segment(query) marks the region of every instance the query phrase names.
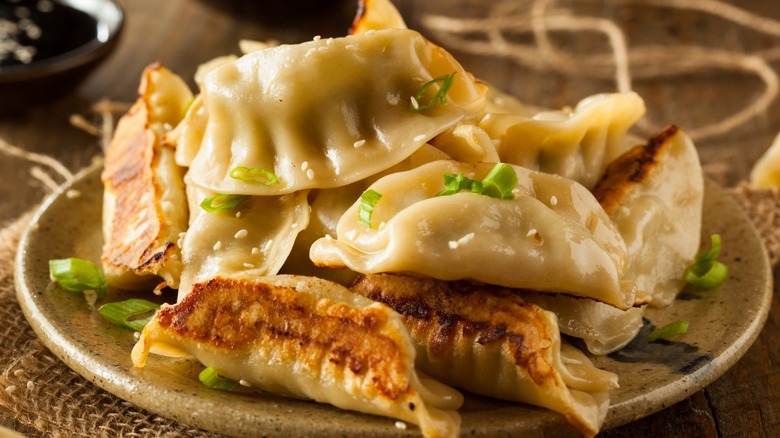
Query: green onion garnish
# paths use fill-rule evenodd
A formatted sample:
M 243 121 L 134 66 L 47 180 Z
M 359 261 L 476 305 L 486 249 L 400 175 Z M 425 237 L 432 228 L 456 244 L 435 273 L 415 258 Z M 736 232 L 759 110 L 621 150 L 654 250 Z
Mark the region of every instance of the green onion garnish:
M 207 388 L 220 390 L 231 391 L 236 388 L 239 384 L 233 380 L 219 376 L 213 368 L 208 367 L 199 373 L 199 379 Z
M 728 277 L 728 267 L 717 260 L 721 249 L 721 237 L 717 234 L 711 235 L 712 246 L 710 250 L 696 255 L 694 263 L 687 268 L 684 275 L 685 280 L 699 290 L 708 290 L 713 288 L 723 282 Z
M 273 185 L 279 182 L 279 178 L 272 172 L 268 170 L 260 168 L 240 167 L 235 167 L 229 174 L 231 178 L 247 183 L 258 184 L 269 186 Z
M 689 322 L 684 320 L 680 321 L 677 321 L 656 329 L 648 335 L 647 339 L 650 343 L 659 340 L 670 340 L 681 335 L 686 333 L 688 328 Z
M 382 197 L 381 194 L 372 189 L 368 189 L 360 196 L 359 217 L 359 221 L 369 228 L 372 228 L 371 223 L 371 218 L 376 205 Z
M 436 196 L 442 196 L 451 195 L 465 190 L 499 199 L 511 199 L 514 197 L 513 192 L 518 182 L 518 178 L 516 172 L 510 165 L 503 163 L 497 163 L 491 170 L 487 176 L 481 181 L 471 179 L 462 174 L 444 174 L 445 189 L 437 193 Z
M 439 102 L 443 105 L 447 103 L 447 92 L 452 85 L 454 76 L 456 72 L 435 78 L 423 85 L 413 99 L 409 106 L 410 111 L 415 112 L 423 111 L 429 109 Z M 428 89 L 435 83 L 442 83 L 440 88 L 427 104 L 421 104 L 420 101 L 424 96 Z
M 205 199 L 201 202 L 200 207 L 210 213 L 233 209 L 250 198 L 250 195 L 216 195 Z
M 95 264 L 89 261 L 77 258 L 69 258 L 65 259 L 54 259 L 49 261 L 50 277 L 60 285 L 63 289 L 74 292 L 82 292 L 90 290 L 95 290 L 98 299 L 104 298 L 107 290 L 107 283 L 102 273 Z
M 192 99 L 190 99 L 185 108 L 183 112 L 182 117 L 186 116 L 186 115 L 192 106 L 196 99 L 194 96 Z
M 160 307 L 158 304 L 142 299 L 129 299 L 125 301 L 109 303 L 102 306 L 98 309 L 100 314 L 105 318 L 115 324 L 129 328 L 140 332 L 146 324 L 151 320 L 153 314 L 143 317 L 130 319 L 135 316 L 143 315 L 156 310 Z

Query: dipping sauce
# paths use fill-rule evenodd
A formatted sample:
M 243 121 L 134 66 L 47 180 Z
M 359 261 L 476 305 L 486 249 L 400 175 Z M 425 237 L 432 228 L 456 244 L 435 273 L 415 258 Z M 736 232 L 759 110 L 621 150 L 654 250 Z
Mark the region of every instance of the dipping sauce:
M 58 56 L 83 46 L 97 37 L 97 23 L 95 19 L 83 12 L 53 0 L 0 0 L 0 68 L 21 65 Z

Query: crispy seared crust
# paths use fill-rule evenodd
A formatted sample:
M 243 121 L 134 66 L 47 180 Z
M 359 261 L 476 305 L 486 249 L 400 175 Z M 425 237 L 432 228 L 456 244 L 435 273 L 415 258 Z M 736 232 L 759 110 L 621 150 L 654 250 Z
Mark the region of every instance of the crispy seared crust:
M 618 207 L 628 191 L 642 182 L 659 164 L 657 157 L 662 153 L 662 149 L 680 129 L 673 125 L 667 127 L 662 131 L 648 140 L 647 144 L 634 147 L 610 163 L 606 169 L 604 175 L 591 192 L 609 215 L 611 210 Z
M 446 282 L 429 278 L 390 274 L 360 275 L 351 288 L 356 293 L 386 304 L 401 314 L 414 339 L 423 341 L 434 355 L 444 356 L 457 347 L 456 343 L 469 344 L 471 339 L 478 344 L 505 343 L 518 367 L 527 370 L 534 382 L 540 385 L 551 380 L 555 371 L 542 355 L 543 351 L 550 348 L 552 341 L 547 324 L 542 318 L 537 307 L 525 301 L 515 292 L 510 289 L 467 282 Z
M 139 92 L 141 97 L 121 119 L 107 151 L 102 176 L 104 187 L 104 245 L 101 259 L 105 271 L 110 278 L 119 278 L 126 274 L 142 277 L 157 275 L 169 259 L 178 254 L 179 250 L 171 237 L 172 224 L 165 218 L 160 201 L 165 188 L 157 179 L 154 172 L 160 157 L 154 150 L 160 146 L 158 134 L 149 126 L 150 118 L 146 93 L 149 76 L 160 65 L 152 65 L 146 69 Z M 143 280 L 119 280 L 120 287 L 137 281 L 146 286 Z
M 371 375 L 373 384 L 383 397 L 394 400 L 410 394 L 411 388 L 406 377 L 409 373 L 403 355 L 396 342 L 380 331 L 386 324 L 386 317 L 381 308 L 371 307 L 364 309 L 352 308 L 345 304 L 323 304 L 309 294 L 301 294 L 292 288 L 218 277 L 194 287 L 191 293 L 179 304 L 162 309 L 155 318 L 159 326 L 190 342 L 197 344 L 200 348 L 222 350 L 226 352 L 258 348 L 276 351 L 283 362 L 301 364 L 306 368 L 319 369 L 324 360 L 344 366 L 357 375 Z

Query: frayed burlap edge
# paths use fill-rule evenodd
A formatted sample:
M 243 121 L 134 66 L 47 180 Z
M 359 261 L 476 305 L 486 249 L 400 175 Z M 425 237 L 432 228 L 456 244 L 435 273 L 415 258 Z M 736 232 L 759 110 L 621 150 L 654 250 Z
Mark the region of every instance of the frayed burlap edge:
M 6 225 L 0 232 L 0 330 L 0 409 L 4 418 L 10 417 L 21 431 L 32 437 L 208 437 L 215 438 L 220 436 L 184 425 L 141 409 L 103 390 L 77 374 L 56 358 L 38 339 L 24 317 L 16 299 L 13 275 L 16 248 L 25 226 L 33 216 L 31 212 Z

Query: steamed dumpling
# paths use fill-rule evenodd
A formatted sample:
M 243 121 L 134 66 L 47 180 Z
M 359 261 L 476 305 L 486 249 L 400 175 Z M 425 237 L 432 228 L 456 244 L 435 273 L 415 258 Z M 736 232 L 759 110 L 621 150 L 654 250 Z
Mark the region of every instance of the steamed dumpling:
M 390 306 L 401 314 L 417 349 L 417 367 L 445 383 L 487 396 L 545 407 L 565 415 L 568 421 L 586 436 L 594 436 L 603 422 L 609 405 L 609 391 L 618 387 L 616 374 L 595 368 L 583 353 L 562 342 L 554 314 L 526 301 L 512 290 L 462 282 L 446 282 L 425 278 L 397 275 L 378 274 L 362 276 L 352 287 L 353 291 Z
M 161 309 L 145 327 L 132 353 L 134 366 L 143 367 L 150 351 L 160 350 L 189 354 L 224 376 L 276 394 L 306 398 L 350 410 L 396 418 L 419 426 L 425 437 L 454 437 L 459 435 L 460 417 L 456 410 L 463 404 L 463 396 L 453 389 L 417 373 L 414 366 L 415 350 L 399 315 L 387 307 L 351 292 L 340 285 L 316 278 L 291 276 L 255 277 L 247 276 L 228 279 L 219 277 L 195 285 L 192 292 L 181 303 Z
M 514 166 L 519 180 L 513 199 L 498 199 L 469 192 L 462 192 L 448 196 L 435 196 L 444 186 L 444 174 L 464 174 L 469 178 L 482 180 L 494 164 L 482 163 L 470 164 L 451 161 L 437 161 L 409 171 L 385 176 L 369 187 L 383 196 L 374 207 L 370 227 L 359 220 L 360 201 L 356 202 L 339 220 L 336 238 L 324 238 L 313 243 L 310 255 L 315 264 L 334 267 L 347 267 L 360 273 L 413 272 L 444 280 L 469 279 L 491 284 L 550 292 L 565 292 L 573 295 L 593 298 L 624 309 L 634 305 L 635 291 L 632 282 L 623 281 L 627 260 L 625 245 L 618 231 L 591 193 L 571 180 Z
M 669 305 L 685 285 L 684 272 L 699 250 L 704 189 L 703 175 L 696 149 L 691 140 L 677 127 L 671 126 L 649 140 L 646 145 L 636 147 L 622 155 L 609 165 L 603 178 L 594 189 L 594 194 L 619 229 L 627 246 L 629 256 L 626 277 L 636 283 L 637 289 L 648 296 L 655 307 Z
M 184 264 L 179 291 L 178 302 L 189 292 L 192 285 L 217 276 L 229 277 L 239 275 L 265 276 L 278 273 L 291 251 L 298 235 L 308 225 L 310 214 L 306 190 L 282 196 L 244 196 L 242 201 L 232 208 L 209 212 L 200 207 L 202 201 L 216 195 L 189 183 L 187 191 L 192 211 L 190 225 L 182 241 L 182 253 Z
M 413 30 L 391 29 L 334 39 L 318 40 L 296 45 L 285 45 L 252 52 L 234 62 L 222 65 L 205 76 L 201 97 L 207 120 L 201 139 L 196 135 L 180 137 L 177 142 L 179 165 L 189 166 L 192 182 L 215 193 L 231 194 L 276 195 L 312 188 L 328 188 L 346 185 L 387 169 L 410 155 L 433 137 L 483 108 L 485 103 L 485 86 L 477 82 L 443 49 L 431 43 Z M 279 179 L 277 183 L 252 183 L 235 177 L 234 170 L 240 167 L 272 173 Z M 445 80 L 430 81 L 451 75 L 450 87 L 443 90 Z M 446 103 L 433 99 L 441 91 Z M 417 100 L 413 99 L 424 87 L 426 92 Z
M 627 149 L 624 141 L 628 129 L 642 117 L 645 111 L 644 101 L 636 94 L 632 92 L 621 94 L 604 94 L 591 96 L 583 100 L 571 111 L 550 111 L 538 112 L 531 117 L 507 113 L 488 113 L 479 124 L 496 142 L 496 147 L 501 161 L 573 179 L 591 189 L 601 177 L 607 164 Z

